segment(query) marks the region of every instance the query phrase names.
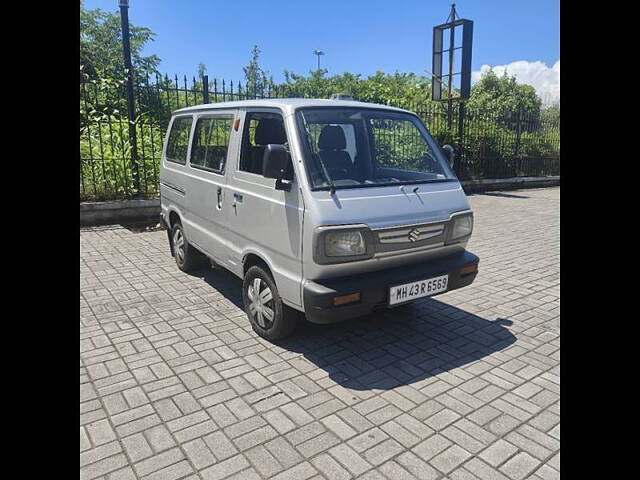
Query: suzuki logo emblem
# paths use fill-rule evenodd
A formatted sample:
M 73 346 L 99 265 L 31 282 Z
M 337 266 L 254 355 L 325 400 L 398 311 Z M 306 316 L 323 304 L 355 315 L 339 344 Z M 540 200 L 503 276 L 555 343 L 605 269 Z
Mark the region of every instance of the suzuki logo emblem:
M 412 229 L 408 234 L 408 238 L 411 242 L 415 242 L 419 240 L 420 236 L 420 231 L 416 229 Z

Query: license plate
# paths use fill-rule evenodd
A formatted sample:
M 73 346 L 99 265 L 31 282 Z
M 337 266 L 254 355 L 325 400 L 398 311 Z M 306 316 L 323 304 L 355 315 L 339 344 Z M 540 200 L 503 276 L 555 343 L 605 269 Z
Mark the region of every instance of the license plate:
M 390 287 L 389 292 L 389 305 L 395 305 L 440 293 L 447 290 L 448 282 L 448 274 L 427 279 Z

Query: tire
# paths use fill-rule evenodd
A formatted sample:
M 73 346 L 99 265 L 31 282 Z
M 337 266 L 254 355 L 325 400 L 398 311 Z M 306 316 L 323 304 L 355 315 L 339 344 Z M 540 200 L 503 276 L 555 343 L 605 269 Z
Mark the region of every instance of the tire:
M 171 230 L 171 239 L 174 256 L 178 268 L 184 272 L 190 272 L 202 268 L 203 265 L 204 255 L 198 251 L 188 243 L 187 239 L 184 233 L 184 229 L 178 220 L 173 226 Z
M 244 307 L 253 329 L 258 335 L 270 341 L 282 339 L 290 335 L 296 328 L 298 312 L 283 304 L 272 276 L 261 266 L 253 266 L 246 272 L 243 282 L 243 297 Z M 259 292 L 256 297 L 256 288 Z

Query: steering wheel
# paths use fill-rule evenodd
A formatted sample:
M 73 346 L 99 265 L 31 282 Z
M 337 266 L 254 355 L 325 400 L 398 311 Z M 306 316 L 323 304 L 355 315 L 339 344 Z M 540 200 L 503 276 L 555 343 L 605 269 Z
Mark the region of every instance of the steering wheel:
M 420 157 L 419 160 L 420 161 L 422 165 L 429 165 L 433 166 L 438 165 L 438 163 L 436 159 L 431 155 L 427 154 Z

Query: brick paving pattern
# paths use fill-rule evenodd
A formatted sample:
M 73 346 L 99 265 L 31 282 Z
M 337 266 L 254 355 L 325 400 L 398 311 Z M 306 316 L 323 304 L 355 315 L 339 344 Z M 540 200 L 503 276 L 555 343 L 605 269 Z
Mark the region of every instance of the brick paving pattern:
M 475 230 L 468 249 L 481 257 L 480 272 L 473 286 L 363 318 L 329 326 L 302 324 L 292 338 L 274 345 L 254 335 L 241 308 L 241 281 L 226 271 L 209 269 L 190 276 L 179 271 L 170 255 L 165 231 L 135 233 L 118 225 L 81 230 L 80 363 L 80 479 L 298 479 L 546 479 L 559 478 L 560 447 L 559 254 L 559 187 L 473 195 L 469 198 L 475 213 Z

